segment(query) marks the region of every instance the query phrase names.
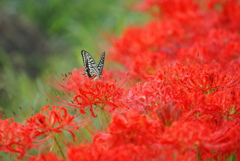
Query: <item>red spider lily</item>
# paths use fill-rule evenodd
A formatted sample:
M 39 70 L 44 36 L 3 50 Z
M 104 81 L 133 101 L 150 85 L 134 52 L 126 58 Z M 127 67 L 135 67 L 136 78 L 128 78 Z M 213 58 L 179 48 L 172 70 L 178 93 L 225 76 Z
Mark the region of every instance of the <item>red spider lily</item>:
M 202 11 L 200 7 L 207 4 L 198 2 L 191 0 L 181 0 L 183 1 L 173 0 L 165 1 L 161 0 L 157 1 L 153 0 L 147 0 L 143 3 L 149 6 L 157 6 L 163 14 L 167 15 L 167 17 L 160 20 L 148 23 L 145 27 L 129 28 L 120 39 L 115 41 L 112 51 L 114 55 L 114 60 L 120 61 L 125 66 L 136 73 L 135 77 L 144 79 L 147 74 L 154 74 L 158 68 L 165 64 L 174 63 L 176 59 L 188 60 L 194 62 L 197 60 L 205 61 L 220 60 L 224 63 L 234 58 L 238 57 L 240 51 L 239 36 L 226 30 L 226 27 L 224 26 L 217 11 L 211 10 Z M 237 7 L 240 10 L 240 3 L 233 0 L 233 4 L 235 4 L 235 11 Z M 231 6 L 232 4 L 226 2 L 226 6 Z
M 74 93 L 78 92 L 78 89 L 81 88 L 82 85 L 88 82 L 93 81 L 93 79 L 91 78 L 89 78 L 85 75 L 83 75 L 84 71 L 83 69 L 73 69 L 71 73 L 70 71 L 70 74 L 67 74 L 63 75 L 63 80 L 61 81 L 57 80 L 53 82 L 56 83 L 56 81 L 58 85 L 56 86 L 54 83 L 54 87 L 59 90 L 63 91 L 67 91 L 70 92 L 70 91 Z M 103 70 L 103 74 L 100 80 L 105 81 L 111 80 L 114 77 L 112 73 L 108 72 Z
M 58 82 L 65 95 L 57 97 L 58 103 L 65 106 L 45 106 L 41 112 L 28 119 L 26 126 L 8 121 L 0 124 L 0 151 L 19 153 L 21 158 L 29 149 L 36 147 L 36 142 L 42 143 L 53 137 L 56 133 L 60 134 L 67 130 L 75 140 L 74 132 L 83 126 L 83 122 L 79 121 L 77 114 L 71 115 L 67 110 L 78 109 L 82 115 L 89 111 L 94 118 L 98 110 L 110 111 L 109 115 L 112 119 L 107 130 L 96 134 L 91 128 L 87 127 L 92 135 L 92 143 L 85 142 L 77 146 L 68 148 L 67 155 L 68 159 L 73 161 L 78 160 L 140 160 L 205 160 L 209 159 L 220 160 L 227 160 L 231 155 L 240 158 L 240 77 L 239 73 L 240 63 L 240 38 L 239 34 L 240 24 L 239 18 L 240 14 L 240 2 L 236 0 L 210 0 L 206 1 L 184 0 L 145 0 L 142 4 L 142 9 L 154 10 L 157 17 L 151 22 L 142 27 L 129 27 L 124 33 L 122 37 L 114 41 L 111 54 L 113 59 L 123 64 L 130 73 L 128 79 L 124 78 L 130 85 L 123 88 L 122 81 L 112 81 L 120 76 L 105 70 L 101 79 L 94 81 L 83 75 L 84 70 L 75 70 L 70 74 L 65 76 L 63 82 Z M 46 160 L 51 159 L 60 160 L 52 153 L 33 157 L 31 160 Z M 142 81 L 137 83 L 131 80 Z M 14 124 L 17 130 L 13 131 Z M 5 133 L 4 128 L 9 129 Z M 18 135 L 14 138 L 7 135 L 13 136 Z
M 149 149 L 144 146 L 137 146 L 133 144 L 127 144 L 119 146 L 115 146 L 111 148 L 105 148 L 100 145 L 91 144 L 91 145 L 84 144 L 76 147 L 70 147 L 68 150 L 68 158 L 72 161 L 78 160 L 91 161 L 106 161 L 104 160 L 113 161 L 120 161 L 127 160 L 142 161 L 152 159 L 163 160 L 163 158 L 161 155 L 153 154 L 155 151 L 154 152 L 150 151 L 153 149 Z
M 35 115 L 27 120 L 27 124 L 28 128 L 32 130 L 32 137 L 36 139 L 37 137 L 41 137 L 45 136 L 46 137 L 43 141 L 51 138 L 57 133 L 62 133 L 63 130 L 68 131 L 72 136 L 75 141 L 75 135 L 73 132 L 77 130 L 81 127 L 83 126 L 81 121 L 79 121 L 77 117 L 74 115 L 70 115 L 67 110 L 66 108 L 59 106 L 51 105 L 53 106 L 48 105 L 42 108 L 40 113 Z
M 162 132 L 162 126 L 160 125 L 158 120 L 153 120 L 144 116 L 139 115 L 139 113 L 130 111 L 123 114 L 123 116 L 118 114 L 114 114 L 113 118 L 113 122 L 111 123 L 109 128 L 109 132 L 105 133 L 100 133 L 94 136 L 93 144 L 88 144 L 82 145 L 78 147 L 73 147 L 69 148 L 68 153 L 68 157 L 71 160 L 76 160 L 77 158 L 81 158 L 84 160 L 121 160 L 125 159 L 136 160 L 143 160 L 149 158 L 153 158 L 157 157 L 156 152 L 158 148 L 156 148 L 155 142 L 157 138 Z
M 209 10 L 213 10 L 217 8 L 218 8 L 218 13 L 220 22 L 222 27 L 223 27 L 229 30 L 234 31 L 239 31 L 240 27 L 239 21 L 240 12 L 239 7 L 240 9 L 240 2 L 237 0 L 209 0 L 209 1 L 207 6 Z
M 168 103 L 170 104 L 166 104 L 166 105 L 161 107 L 156 110 L 156 112 L 157 116 L 162 123 L 163 125 L 168 126 L 169 126 L 174 122 L 179 120 L 181 116 L 181 109 L 176 107 L 173 103 Z
M 170 97 L 170 93 L 172 89 L 171 88 L 170 86 L 163 81 L 159 80 L 153 80 L 155 81 L 151 81 L 144 83 L 137 83 L 136 86 L 131 88 L 128 93 L 127 98 L 128 105 L 132 108 L 136 108 L 139 112 L 147 112 L 145 113 L 151 112 L 157 109 L 158 106 L 164 105 L 172 101 Z
M 200 32 L 198 35 L 194 32 L 195 28 L 187 29 L 182 26 L 181 22 L 176 21 L 172 20 L 165 20 L 163 21 L 158 21 L 149 23 L 146 27 L 142 28 L 131 28 L 126 31 L 122 37 L 114 42 L 114 46 L 112 50 L 113 59 L 116 60 L 126 66 L 130 70 L 135 72 L 135 76 L 139 78 L 145 78 L 147 74 L 154 74 L 158 68 L 169 63 L 170 61 L 174 62 L 179 48 L 184 47 L 188 47 L 192 43 L 195 38 L 193 37 L 198 36 L 198 39 L 205 37 L 206 31 L 199 36 Z
M 110 125 L 109 132 L 101 133 L 95 135 L 92 144 L 85 144 L 75 147 L 70 147 L 68 150 L 68 158 L 71 160 L 83 159 L 81 160 L 122 160 L 126 159 L 135 160 L 147 160 L 151 159 L 170 160 L 198 160 L 197 158 L 202 160 L 212 158 L 219 159 L 225 157 L 225 159 L 239 150 L 239 141 L 240 137 L 239 132 L 240 127 L 238 122 L 232 122 L 224 121 L 217 126 L 211 126 L 206 122 L 202 120 L 186 121 L 178 121 L 171 124 L 170 126 L 163 129 L 161 123 L 156 120 L 152 120 L 142 115 L 129 111 L 128 113 L 123 116 L 116 114 L 113 117 L 113 121 Z
M 88 144 L 83 144 L 81 145 L 80 145 L 76 147 L 72 147 L 68 148 L 67 154 L 67 158 L 68 157 L 70 161 L 82 160 L 87 161 L 96 161 L 100 160 L 100 156 L 99 156 L 101 152 L 99 152 L 103 149 L 100 150 L 96 148 L 95 149 L 93 144 L 92 146 Z
M 170 70 L 164 73 L 167 73 L 165 78 L 170 80 L 169 81 L 169 82 L 174 89 L 180 90 L 184 90 L 189 93 L 192 92 L 200 92 L 204 94 L 210 94 L 215 92 L 224 90 L 235 89 L 239 87 L 240 79 L 240 75 L 238 74 L 234 74 L 238 71 L 232 71 L 224 70 L 216 63 L 212 64 L 198 65 L 198 64 L 183 66 L 185 65 L 178 64 L 174 67 L 173 68 L 169 68 Z
M 206 159 L 215 157 L 215 155 L 220 157 L 226 155 L 227 152 L 230 155 L 237 151 L 239 147 L 239 141 L 240 137 L 238 128 L 240 127 L 238 123 L 223 122 L 217 126 L 209 126 L 209 124 L 203 120 L 181 121 L 182 120 L 176 121 L 163 128 L 162 123 L 155 117 L 149 117 L 130 110 L 121 115 L 116 113 L 113 116 L 113 120 L 109 128 L 108 132 L 103 132 L 94 136 L 92 144 L 83 144 L 79 146 L 69 148 L 67 155 L 70 160 L 122 160 L 126 159 L 135 160 L 147 160 L 151 159 L 168 160 L 199 160 L 196 158 Z
M 58 83 L 62 86 L 61 87 L 66 93 L 70 93 L 71 94 L 67 94 L 67 100 L 63 97 L 58 97 L 59 101 L 61 105 L 73 107 L 79 109 L 82 114 L 85 114 L 88 109 L 91 113 L 93 117 L 97 117 L 96 116 L 93 109 L 95 107 L 102 110 L 105 109 L 111 112 L 115 110 L 116 108 L 120 107 L 122 108 L 126 106 L 123 102 L 123 95 L 125 91 L 124 89 L 120 87 L 122 83 L 117 83 L 113 81 L 108 79 L 112 77 L 113 75 L 107 73 L 103 73 L 106 74 L 103 79 L 102 77 L 100 80 L 94 81 L 93 80 L 88 78 L 87 76 L 81 75 L 81 70 L 74 70 L 69 78 L 65 78 L 66 83 Z M 73 98 L 69 102 L 69 96 Z
M 189 48 L 184 48 L 179 50 L 178 54 L 178 58 L 186 61 L 186 56 L 189 61 L 195 63 L 196 60 L 200 61 L 204 60 L 206 61 L 210 61 L 214 60 L 219 62 L 220 63 L 225 64 L 230 61 L 237 58 L 239 56 L 240 50 L 240 36 L 237 34 L 223 29 L 219 30 L 212 29 L 207 33 L 206 37 L 193 43 Z
M 220 158 L 224 160 L 227 160 L 227 158 L 235 153 L 239 153 L 240 147 L 240 124 L 238 120 L 234 121 L 222 121 L 222 123 L 217 127 L 215 129 L 210 135 L 203 140 L 200 148 L 203 151 L 201 157 L 202 160 L 209 158 L 215 158 L 217 161 Z
M 74 99 L 75 105 L 78 109 L 79 107 L 80 112 L 84 114 L 86 110 L 88 107 L 92 115 L 92 116 L 96 117 L 95 116 L 93 109 L 93 105 L 100 109 L 106 109 L 111 112 L 117 108 L 121 107 L 126 107 L 123 102 L 124 98 L 123 99 L 124 91 L 124 90 L 116 85 L 116 83 L 112 82 L 105 82 L 95 81 L 92 81 L 88 82 L 84 83 L 86 84 L 82 84 L 81 88 L 79 88 Z
M 149 23 L 146 27 L 142 28 L 129 28 L 124 34 L 122 38 L 115 41 L 112 50 L 112 59 L 116 60 L 124 64 L 131 71 L 136 72 L 135 77 L 140 78 L 145 77 L 145 74 L 152 74 L 156 72 L 156 69 L 170 60 L 179 47 L 180 41 L 184 41 L 186 33 L 179 22 L 173 21 L 169 21 L 159 22 L 157 21 Z
M 77 92 L 76 91 L 80 86 L 81 88 L 81 85 L 90 80 L 89 79 L 87 76 L 83 75 L 84 71 L 85 70 L 73 69 L 73 70 L 69 76 L 68 75 L 64 76 L 63 81 L 64 82 L 60 82 L 58 83 L 59 85 L 59 90 L 65 90 L 73 92 Z
M 37 155 L 35 156 L 30 158 L 30 159 L 27 160 L 29 161 L 65 161 L 62 159 L 58 159 L 58 157 L 52 153 L 47 153 L 49 154 L 45 154 Z
M 156 16 L 159 17 L 159 16 L 168 18 L 169 19 L 174 19 L 184 23 L 182 25 L 191 24 L 195 24 L 195 32 L 199 32 L 196 28 L 200 27 L 202 29 L 200 32 L 206 31 L 204 26 L 225 28 L 232 31 L 239 31 L 240 27 L 239 21 L 240 12 L 239 10 L 240 6 L 240 2 L 237 0 L 210 0 L 204 1 L 184 0 L 178 1 L 180 0 L 167 0 L 169 1 L 161 0 L 144 0 L 137 8 L 144 11 L 148 10 Z M 206 21 L 204 24 L 202 20 Z M 213 26 L 209 24 L 215 24 Z
M 177 65 L 159 70 L 159 75 L 153 75 L 153 79 L 159 79 L 164 80 L 166 85 L 163 87 L 168 89 L 168 93 L 163 93 L 159 99 L 157 100 L 161 100 L 163 98 L 169 98 L 168 100 L 172 101 L 175 105 L 185 111 L 194 110 L 198 115 L 203 113 L 209 115 L 214 116 L 213 119 L 232 118 L 238 118 L 239 109 L 240 105 L 238 99 L 239 87 L 240 76 L 237 71 L 232 69 L 233 68 L 223 70 L 220 65 L 216 63 L 199 65 L 201 64 L 196 64 L 189 65 L 177 64 Z M 157 90 L 152 90 L 153 92 Z
M 162 126 L 156 118 L 155 119 L 148 117 L 144 115 L 140 115 L 138 112 L 134 112 L 134 110 L 129 110 L 131 111 L 127 111 L 121 115 L 119 114 L 114 114 L 112 117 L 113 120 L 109 126 L 109 130 L 110 131 L 105 134 L 99 134 L 94 137 L 94 143 L 98 144 L 99 143 L 107 144 L 108 143 L 109 148 L 120 145 L 124 144 L 128 144 L 128 143 L 136 145 L 149 145 L 154 144 L 156 137 L 162 133 Z
M 150 112 L 165 106 L 166 104 L 170 103 L 175 105 L 173 106 L 177 108 L 188 112 L 195 110 L 191 112 L 201 114 L 208 114 L 215 117 L 213 119 L 232 118 L 238 118 L 239 109 L 240 105 L 238 99 L 240 75 L 236 74 L 234 70 L 222 69 L 220 65 L 216 64 L 211 64 L 199 65 L 201 64 L 187 65 L 187 66 L 180 64 L 167 68 L 160 69 L 159 75 L 153 75 L 148 79 L 155 79 L 154 81 L 150 81 L 145 83 L 139 83 L 134 87 L 130 89 L 127 98 L 128 105 L 135 108 L 141 112 Z
M 163 0 L 146 0 L 139 4 L 137 8 L 141 10 L 149 10 L 153 7 L 160 9 L 158 10 L 151 10 L 152 14 L 157 16 L 162 15 L 166 15 L 172 18 L 180 17 L 188 15 L 188 17 L 189 17 L 195 13 L 199 12 L 199 9 L 200 7 L 198 3 L 195 2 L 197 1 L 191 0 L 181 0 L 183 1 L 175 0 L 171 0 L 167 1 Z M 169 5 L 170 4 L 172 5 Z
M 31 136 L 30 138 L 30 133 L 24 125 L 17 123 L 12 119 L 8 119 L 4 120 L 0 120 L 0 151 L 3 151 L 7 153 L 9 152 L 16 153 L 20 154 L 21 155 L 17 158 L 21 159 L 29 149 L 33 146 L 33 142 Z
M 197 157 L 200 152 L 201 154 L 201 150 L 199 150 L 202 140 L 203 140 L 208 137 L 211 132 L 211 129 L 204 123 L 196 121 L 180 121 L 178 122 L 174 122 L 171 126 L 167 127 L 165 127 L 164 132 L 159 138 L 157 142 L 161 148 L 160 150 L 162 154 L 165 158 L 165 160 L 181 160 L 183 155 L 184 160 L 197 160 Z
M 167 149 L 171 151 L 169 159 L 172 160 L 175 158 L 181 159 L 181 156 L 184 156 L 189 159 L 195 156 L 195 158 L 199 157 L 200 160 L 204 160 L 210 158 L 225 157 L 225 159 L 239 150 L 239 141 L 240 137 L 239 132 L 239 123 L 234 123 L 226 121 L 217 126 L 209 126 L 209 123 L 199 120 L 193 121 L 184 121 L 174 122 L 170 127 L 166 127 L 163 133 L 157 143 L 161 145 L 163 154 L 168 154 Z

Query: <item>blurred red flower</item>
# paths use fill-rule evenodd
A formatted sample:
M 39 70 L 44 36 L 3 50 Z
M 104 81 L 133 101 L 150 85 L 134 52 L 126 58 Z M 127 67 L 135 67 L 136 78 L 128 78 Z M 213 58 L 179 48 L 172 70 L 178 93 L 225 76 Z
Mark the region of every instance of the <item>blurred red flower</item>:
M 44 142 L 49 139 L 53 137 L 56 133 L 60 133 L 64 130 L 68 132 L 72 135 L 73 139 L 75 139 L 75 135 L 73 132 L 77 130 L 81 127 L 83 126 L 82 121 L 78 120 L 80 119 L 74 115 L 69 114 L 69 113 L 66 108 L 59 106 L 51 105 L 53 106 L 47 105 L 41 109 L 41 112 L 28 119 L 26 123 L 28 128 L 32 130 L 32 136 L 38 143 L 42 137 Z
M 17 159 L 21 159 L 26 153 L 29 149 L 33 147 L 33 141 L 30 135 L 30 131 L 23 125 L 14 121 L 13 119 L 8 119 L 4 120 L 0 120 L 0 151 L 5 151 L 3 152 L 7 153 L 9 152 L 21 154 L 20 155 Z
M 30 159 L 27 160 L 29 161 L 65 161 L 62 159 L 58 159 L 58 157 L 52 153 L 47 153 L 49 154 L 45 154 L 37 155 L 35 156 L 30 158 Z
M 97 117 L 94 111 L 94 109 L 99 110 L 106 110 L 110 112 L 111 112 L 118 108 L 123 108 L 127 106 L 124 102 L 124 95 L 125 91 L 122 87 L 124 84 L 124 82 L 121 83 L 121 81 L 117 83 L 111 79 L 109 80 L 110 77 L 113 77 L 109 74 L 107 74 L 107 76 L 96 81 L 94 81 L 90 79 L 86 76 L 81 75 L 81 70 L 76 70 L 74 71 L 73 71 L 70 77 L 66 78 L 65 83 L 58 83 L 62 86 L 61 87 L 65 92 L 70 94 L 67 94 L 67 99 L 59 97 L 58 98 L 60 104 L 65 106 L 72 107 L 79 109 L 80 113 L 85 114 L 87 110 L 88 111 L 91 111 L 90 112 L 93 117 Z M 69 95 L 70 97 L 70 102 L 69 99 Z

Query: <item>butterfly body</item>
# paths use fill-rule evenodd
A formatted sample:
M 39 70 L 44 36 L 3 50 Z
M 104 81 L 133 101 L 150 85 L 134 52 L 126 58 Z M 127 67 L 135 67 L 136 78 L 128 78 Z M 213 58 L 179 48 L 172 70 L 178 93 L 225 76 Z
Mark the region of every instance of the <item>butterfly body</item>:
M 87 75 L 89 78 L 94 77 L 94 80 L 99 79 L 102 74 L 102 70 L 104 65 L 105 56 L 105 52 L 102 53 L 100 60 L 98 64 L 98 66 L 95 62 L 93 58 L 87 51 L 83 50 L 81 52 L 83 59 L 84 67 L 84 71 L 85 71 L 84 75 Z

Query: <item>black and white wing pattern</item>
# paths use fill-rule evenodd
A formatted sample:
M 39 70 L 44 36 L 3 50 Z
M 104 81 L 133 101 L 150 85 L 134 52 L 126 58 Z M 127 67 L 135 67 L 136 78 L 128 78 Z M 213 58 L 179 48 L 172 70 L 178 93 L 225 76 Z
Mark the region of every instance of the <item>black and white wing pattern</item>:
M 105 52 L 103 52 L 101 56 L 100 60 L 97 67 L 99 71 L 99 74 L 102 75 L 102 70 L 104 65 L 105 57 Z
M 83 50 L 81 52 L 83 60 L 85 73 L 84 74 L 88 76 L 90 78 L 94 76 L 97 76 L 93 79 L 95 80 L 98 79 L 102 75 L 102 71 L 104 63 L 105 57 L 105 52 L 103 52 L 99 62 L 97 66 L 93 58 L 87 51 Z

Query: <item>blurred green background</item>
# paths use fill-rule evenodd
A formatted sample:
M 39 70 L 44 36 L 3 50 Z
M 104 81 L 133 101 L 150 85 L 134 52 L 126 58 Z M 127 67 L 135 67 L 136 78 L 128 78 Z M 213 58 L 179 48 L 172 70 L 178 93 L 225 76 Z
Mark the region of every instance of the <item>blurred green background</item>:
M 132 10 L 134 6 L 138 1 L 134 0 L 130 2 L 126 0 L 103 0 L 99 1 L 95 0 L 90 1 L 88 0 L 1 0 L 0 3 L 0 110 L 0 118 L 3 118 L 1 110 L 8 117 L 13 117 L 17 120 L 22 120 L 39 111 L 39 109 L 48 103 L 46 100 L 47 97 L 45 93 L 49 87 L 48 79 L 53 76 L 58 76 L 62 73 L 67 73 L 74 68 L 82 68 L 82 60 L 80 52 L 83 49 L 91 53 L 94 57 L 100 55 L 104 48 L 111 45 L 107 40 L 109 36 L 120 36 L 125 27 L 132 25 L 140 25 L 147 21 L 149 17 L 138 12 Z

